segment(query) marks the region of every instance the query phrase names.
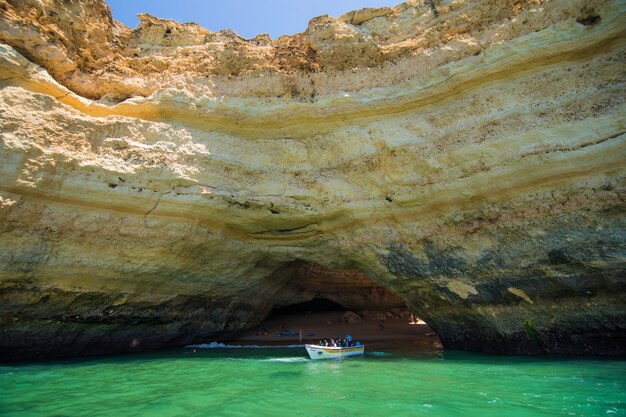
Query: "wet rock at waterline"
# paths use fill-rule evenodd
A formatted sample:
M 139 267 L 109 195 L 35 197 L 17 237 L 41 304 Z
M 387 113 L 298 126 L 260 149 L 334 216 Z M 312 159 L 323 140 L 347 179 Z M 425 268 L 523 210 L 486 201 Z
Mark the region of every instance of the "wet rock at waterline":
M 144 15 L 135 30 L 114 21 L 104 1 L 67 4 L 50 0 L 0 3 L 0 358 L 9 359 L 122 352 L 226 339 L 256 325 L 274 309 L 322 296 L 352 311 L 384 311 L 407 306 L 437 332 L 445 347 L 502 353 L 624 354 L 626 318 L 625 297 L 626 242 L 625 189 L 626 163 L 624 90 L 626 50 L 624 3 L 617 1 L 430 2 L 408 1 L 396 7 L 315 18 L 304 33 L 286 37 L 242 39 L 231 31 L 219 32 Z

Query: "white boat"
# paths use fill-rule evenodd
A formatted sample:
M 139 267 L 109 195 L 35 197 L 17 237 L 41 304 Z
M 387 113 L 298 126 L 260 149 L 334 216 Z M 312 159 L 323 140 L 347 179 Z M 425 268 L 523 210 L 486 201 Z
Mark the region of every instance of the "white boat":
M 332 347 L 309 344 L 306 344 L 305 347 L 311 359 L 322 359 L 339 358 L 358 355 L 363 355 L 365 346 L 364 345 L 347 347 Z

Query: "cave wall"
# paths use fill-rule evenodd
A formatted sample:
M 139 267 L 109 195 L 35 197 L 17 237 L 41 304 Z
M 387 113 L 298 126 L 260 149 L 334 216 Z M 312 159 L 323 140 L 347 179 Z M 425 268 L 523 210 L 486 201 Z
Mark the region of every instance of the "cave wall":
M 244 40 L 231 31 L 212 32 L 200 27 L 143 15 L 139 26 L 132 30 L 114 21 L 104 1 L 0 1 L 0 346 L 0 358 L 8 359 L 123 352 L 228 338 L 259 322 L 273 305 L 294 302 L 307 278 L 292 279 L 301 263 L 314 263 L 330 270 L 358 270 L 400 298 L 438 333 L 445 347 L 502 353 L 624 353 L 626 317 L 624 282 L 626 261 L 625 188 L 625 4 L 620 1 L 409 1 L 391 9 L 367 9 L 340 17 L 315 17 L 305 32 L 273 41 L 264 36 Z

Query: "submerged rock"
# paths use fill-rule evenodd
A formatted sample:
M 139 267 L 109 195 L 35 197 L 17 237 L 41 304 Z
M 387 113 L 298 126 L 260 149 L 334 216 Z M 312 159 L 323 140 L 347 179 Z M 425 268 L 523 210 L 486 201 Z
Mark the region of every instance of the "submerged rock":
M 143 15 L 134 30 L 114 21 L 105 2 L 28 1 L 0 3 L 0 359 L 14 359 L 111 353 L 224 340 L 259 323 L 273 308 L 322 296 L 352 310 L 388 311 L 406 306 L 435 330 L 446 347 L 499 353 L 623 354 L 626 340 L 625 92 L 626 18 L 622 1 L 601 0 L 405 2 L 391 9 L 366 9 L 337 18 L 315 17 L 305 32 L 271 41 L 266 35 L 246 40 L 231 31 L 213 32 L 199 26 Z

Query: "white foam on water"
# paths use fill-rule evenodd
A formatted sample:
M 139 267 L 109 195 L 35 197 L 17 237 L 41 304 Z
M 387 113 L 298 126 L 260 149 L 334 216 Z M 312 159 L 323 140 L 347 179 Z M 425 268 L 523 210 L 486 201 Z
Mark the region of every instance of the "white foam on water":
M 287 345 L 283 346 L 269 345 L 228 345 L 223 343 L 215 342 L 202 344 L 192 345 L 186 346 L 190 348 L 215 349 L 258 349 L 281 348 L 304 348 L 304 345 Z
M 272 358 L 263 360 L 261 361 L 274 362 L 292 363 L 299 362 L 309 362 L 309 359 L 302 357 L 294 357 L 290 358 Z

